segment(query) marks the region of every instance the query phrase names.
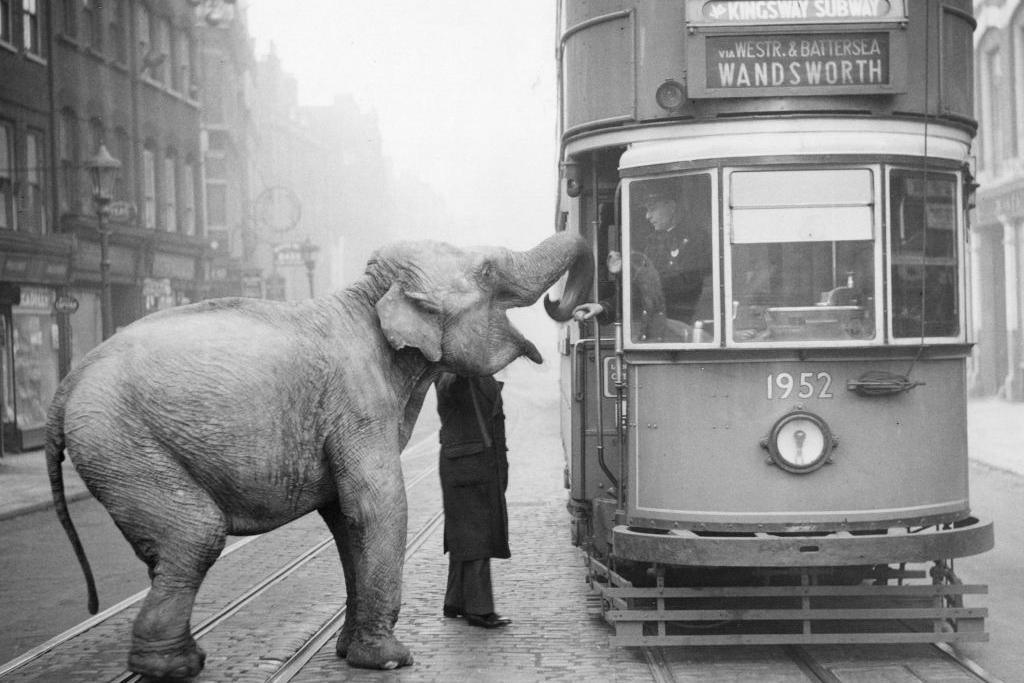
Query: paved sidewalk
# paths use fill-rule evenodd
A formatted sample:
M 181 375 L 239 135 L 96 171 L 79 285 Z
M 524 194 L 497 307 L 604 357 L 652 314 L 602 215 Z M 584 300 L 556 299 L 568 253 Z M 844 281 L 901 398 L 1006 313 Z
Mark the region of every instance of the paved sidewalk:
M 44 450 L 37 450 L 16 454 L 7 453 L 0 461 L 0 521 L 44 508 L 52 507 L 52 498 L 46 464 Z M 68 459 L 63 464 L 65 495 L 68 501 L 77 500 L 90 495 Z
M 994 398 L 973 399 L 968 406 L 969 442 L 971 459 L 993 467 L 1024 476 L 1024 402 L 1010 402 Z M 18 454 L 7 454 L 0 462 L 0 520 L 53 506 L 43 450 Z M 66 496 L 69 501 L 79 499 L 89 495 L 70 462 L 65 461 L 63 467 Z

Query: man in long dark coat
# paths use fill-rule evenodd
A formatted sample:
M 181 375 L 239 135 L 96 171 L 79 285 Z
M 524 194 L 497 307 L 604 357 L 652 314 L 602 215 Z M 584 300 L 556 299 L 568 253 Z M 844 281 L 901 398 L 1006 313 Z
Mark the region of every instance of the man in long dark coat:
M 441 419 L 439 468 L 445 514 L 444 547 L 449 556 L 448 582 L 443 611 L 446 617 L 465 616 L 469 623 L 486 628 L 502 627 L 512 622 L 495 613 L 490 572 L 490 558 L 509 558 L 507 511 L 505 497 L 508 479 L 508 466 L 501 392 L 503 384 L 492 377 L 467 378 L 445 373 L 436 381 L 437 407 Z

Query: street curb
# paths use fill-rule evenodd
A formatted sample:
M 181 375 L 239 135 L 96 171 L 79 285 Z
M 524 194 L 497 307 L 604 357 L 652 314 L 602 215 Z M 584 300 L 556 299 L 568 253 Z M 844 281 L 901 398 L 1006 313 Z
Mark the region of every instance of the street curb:
M 0 511 L 0 521 L 4 521 L 42 510 L 55 508 L 52 499 L 29 503 L 4 511 Z M 87 489 L 66 494 L 65 498 L 68 503 L 75 502 L 92 496 Z

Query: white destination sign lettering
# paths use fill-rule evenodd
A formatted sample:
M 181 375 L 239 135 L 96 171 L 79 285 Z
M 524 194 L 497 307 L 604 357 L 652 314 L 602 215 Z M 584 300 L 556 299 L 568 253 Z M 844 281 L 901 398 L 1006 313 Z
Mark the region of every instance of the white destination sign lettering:
M 726 89 L 889 85 L 891 81 L 888 33 L 852 34 L 814 35 L 780 35 L 769 38 L 746 36 L 709 36 L 706 42 L 706 84 L 708 88 L 722 88 Z
M 703 14 L 706 19 L 717 23 L 754 22 L 768 23 L 774 22 L 853 21 L 861 21 L 885 18 L 889 16 L 892 8 L 888 0 L 711 0 L 703 5 Z

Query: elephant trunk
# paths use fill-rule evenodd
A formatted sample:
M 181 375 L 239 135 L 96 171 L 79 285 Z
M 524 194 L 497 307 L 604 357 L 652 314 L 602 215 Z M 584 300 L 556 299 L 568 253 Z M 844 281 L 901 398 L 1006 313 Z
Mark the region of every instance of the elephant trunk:
M 567 281 L 560 301 L 553 302 L 545 297 L 545 308 L 549 316 L 558 321 L 564 321 L 570 318 L 574 307 L 585 300 L 591 290 L 594 268 L 592 255 L 586 242 L 576 234 L 559 231 L 529 251 L 512 253 L 508 262 L 505 283 L 514 283 L 515 288 L 506 298 L 512 307 L 530 306 L 568 270 Z

